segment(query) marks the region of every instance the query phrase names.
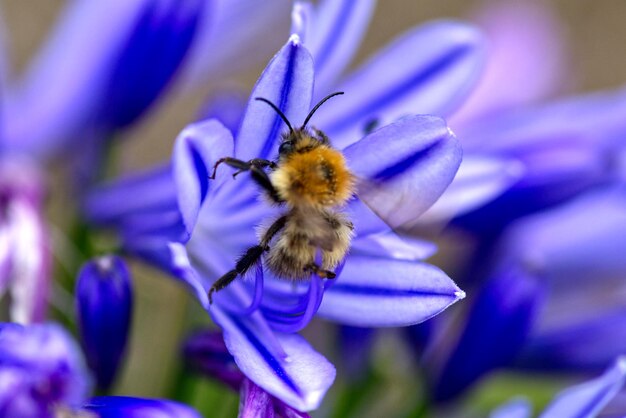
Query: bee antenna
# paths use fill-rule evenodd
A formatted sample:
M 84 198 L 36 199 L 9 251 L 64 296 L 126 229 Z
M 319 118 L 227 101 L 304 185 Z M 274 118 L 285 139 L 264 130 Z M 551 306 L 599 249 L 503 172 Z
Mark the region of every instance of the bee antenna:
M 273 103 L 267 99 L 265 98 L 260 97 L 256 97 L 255 100 L 264 102 L 271 106 L 287 125 L 290 131 L 290 133 L 293 133 L 293 129 L 289 121 L 282 111 Z
M 319 108 L 324 103 L 331 98 L 338 95 L 342 95 L 345 93 L 343 92 L 336 92 L 327 96 L 318 102 L 310 112 L 306 118 L 303 124 L 300 128 L 301 130 L 305 128 L 307 124 L 313 115 Z

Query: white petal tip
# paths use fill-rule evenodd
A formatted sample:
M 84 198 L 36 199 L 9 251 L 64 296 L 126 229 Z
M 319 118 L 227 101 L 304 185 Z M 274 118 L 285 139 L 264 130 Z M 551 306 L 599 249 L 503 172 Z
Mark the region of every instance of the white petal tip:
M 617 360 L 616 362 L 616 366 L 622 374 L 626 374 L 626 356 L 620 356 Z
M 456 290 L 454 294 L 457 300 L 461 300 L 465 298 L 466 297 L 466 293 L 464 291 L 460 290 L 457 291 Z
M 296 45 L 300 44 L 301 40 L 300 41 L 300 36 L 297 34 L 292 34 L 289 38 L 289 43 Z

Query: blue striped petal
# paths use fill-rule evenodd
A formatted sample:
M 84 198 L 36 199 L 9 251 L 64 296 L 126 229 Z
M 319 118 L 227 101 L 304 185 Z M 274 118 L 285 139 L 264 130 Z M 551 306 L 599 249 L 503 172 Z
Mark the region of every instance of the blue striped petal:
M 210 310 L 214 321 L 223 329 L 225 341 L 229 351 L 233 356 L 238 366 L 247 377 L 264 390 L 299 411 L 308 411 L 318 408 L 325 393 L 335 379 L 335 368 L 324 357 L 319 354 L 299 335 L 276 333 L 276 337 L 286 356 L 279 356 L 265 344 L 250 318 L 230 314 L 214 305 Z
M 371 327 L 406 326 L 422 322 L 430 318 L 466 296 L 443 271 L 431 265 L 412 261 L 376 258 L 365 256 L 352 255 L 347 259 L 344 269 L 333 285 L 327 289 L 318 313 L 322 317 L 348 325 Z
M 311 17 L 310 30 L 303 41 L 310 51 L 315 61 L 315 96 L 318 100 L 330 93 L 330 89 L 337 78 L 341 75 L 356 53 L 371 19 L 376 5 L 376 0 L 363 0 L 359 1 L 345 0 L 327 0 L 319 3 Z
M 453 179 L 461 161 L 461 150 L 456 138 L 447 127 L 443 120 L 432 116 L 410 116 L 377 130 L 344 150 L 349 166 L 357 177 L 357 195 L 378 215 L 394 228 L 409 227 L 416 223 L 417 217 L 429 208 L 441 195 Z
M 482 67 L 484 55 L 482 38 L 474 28 L 460 23 L 443 21 L 432 23 L 413 29 L 379 53 L 335 88 L 347 94 L 331 106 L 322 107 L 316 116 L 315 123 L 329 134 L 337 146 L 344 147 L 360 138 L 367 124 L 374 119 L 381 127 L 409 114 L 424 114 L 447 115 L 459 105 L 474 85 Z
M 255 97 L 261 97 L 267 99 L 276 105 L 285 115 L 294 127 L 300 125 L 310 110 L 313 86 L 313 61 L 308 51 L 302 45 L 298 37 L 293 35 L 289 40 L 270 62 L 258 80 L 251 94 L 241 128 L 235 142 L 235 156 L 240 159 L 247 160 L 254 158 L 273 158 L 278 146 L 280 134 L 288 130 L 283 121 L 272 108 L 265 103 L 256 101 Z
M 210 188 L 216 186 L 215 179 L 212 183 L 209 178 L 217 160 L 224 157 L 233 155 L 233 141 L 231 133 L 220 123 L 214 119 L 189 125 L 179 135 L 174 146 L 173 157 L 173 175 L 176 186 L 178 206 L 189 238 L 191 236 L 201 206 Z M 222 180 L 228 175 L 223 169 L 218 174 Z

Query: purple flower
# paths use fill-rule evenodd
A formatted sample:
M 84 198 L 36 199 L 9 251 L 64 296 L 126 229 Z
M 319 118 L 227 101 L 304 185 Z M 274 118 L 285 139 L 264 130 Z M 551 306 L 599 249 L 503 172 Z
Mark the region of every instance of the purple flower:
M 432 253 L 432 244 L 397 236 L 388 225 L 403 227 L 409 225 L 436 200 L 453 178 L 460 161 L 460 151 L 456 140 L 442 120 L 431 116 L 406 116 L 362 138 L 344 136 L 334 143 L 343 152 L 353 173 L 361 179 L 363 185 L 346 209 L 355 225 L 356 236 L 349 256 L 335 281 L 324 282 L 315 275 L 308 285 L 292 286 L 271 276 L 268 271 L 257 270 L 255 284 L 238 280 L 216 295 L 214 304 L 209 306 L 207 291 L 214 280 L 232 267 L 238 253 L 257 242 L 254 230 L 261 222 L 276 215 L 277 210 L 258 199 L 259 190 L 249 178 L 241 175 L 235 180 L 223 169 L 215 181 L 208 182 L 208 172 L 219 158 L 232 155 L 240 159 L 273 158 L 284 123 L 268 105 L 254 101 L 255 96 L 275 102 L 293 124 L 301 123 L 311 107 L 313 92 L 313 62 L 308 51 L 294 34 L 268 65 L 255 86 L 234 143 L 230 132 L 213 119 L 189 126 L 176 141 L 172 165 L 137 178 L 125 179 L 94 192 L 85 205 L 92 219 L 117 226 L 125 239 L 126 249 L 157 263 L 187 284 L 223 331 L 226 345 L 243 373 L 258 386 L 295 409 L 304 411 L 316 408 L 334 377 L 334 368 L 299 336 L 293 333 L 305 327 L 316 312 L 326 318 L 343 323 L 362 326 L 401 326 L 425 321 L 465 295 L 444 273 L 420 260 Z M 115 205 L 115 196 L 126 196 L 123 204 Z M 164 185 L 157 196 L 155 184 Z
M 626 379 L 626 360 L 621 356 L 605 372 L 602 376 L 566 389 L 558 394 L 539 416 L 541 418 L 566 418 L 593 417 L 598 415 L 622 388 Z M 523 399 L 516 399 L 500 407 L 491 413 L 490 418 L 529 418 L 533 416 L 531 405 Z
M 68 4 L 48 42 L 42 49 L 19 85 L 10 91 L 7 103 L 3 140 L 6 148 L 39 156 L 54 154 L 88 135 L 106 135 L 131 123 L 142 115 L 155 101 L 171 81 L 191 45 L 205 3 L 200 0 L 168 1 L 131 0 L 112 5 L 107 2 L 73 2 Z
M 499 250 L 488 279 L 479 286 L 470 303 L 465 324 L 444 323 L 438 331 L 438 337 L 430 340 L 423 358 L 423 364 L 431 379 L 434 398 L 439 401 L 448 400 L 458 395 L 496 368 L 520 369 L 544 372 L 596 372 L 626 350 L 623 301 L 625 288 L 622 279 L 626 269 L 623 257 L 626 217 L 626 196 L 621 186 L 585 194 L 560 207 L 521 219 L 511 225 L 502 239 L 495 244 Z
M 84 362 L 77 346 L 62 328 L 53 324 L 43 324 L 24 327 L 13 324 L 1 324 L 0 329 L 0 415 L 8 417 L 33 418 L 45 418 L 54 416 L 54 409 L 59 407 L 78 408 L 86 399 L 90 390 L 90 384 Z
M 0 327 L 0 416 L 15 418 L 53 418 L 61 416 L 91 417 L 95 414 L 101 418 L 116 417 L 159 418 L 163 417 L 182 418 L 200 418 L 199 414 L 188 407 L 171 401 L 123 397 L 104 397 L 87 400 L 91 389 L 91 381 L 80 349 L 64 329 L 54 324 L 41 324 L 25 327 L 11 323 L 2 323 Z
M 100 389 L 107 390 L 113 382 L 121 360 L 125 350 L 130 326 L 132 307 L 132 292 L 130 280 L 130 274 L 124 261 L 116 256 L 103 256 L 86 263 L 79 272 L 76 290 L 77 313 L 82 344 L 85 350 L 87 361 L 96 378 L 97 385 Z

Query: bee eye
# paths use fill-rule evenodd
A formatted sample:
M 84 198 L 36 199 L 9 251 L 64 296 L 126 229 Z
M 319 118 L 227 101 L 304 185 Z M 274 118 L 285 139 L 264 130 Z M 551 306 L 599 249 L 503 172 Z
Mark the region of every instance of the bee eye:
M 282 143 L 281 143 L 279 147 L 279 155 L 282 155 L 290 153 L 293 149 L 293 143 L 290 141 L 286 141 Z

